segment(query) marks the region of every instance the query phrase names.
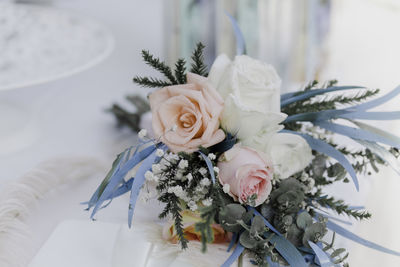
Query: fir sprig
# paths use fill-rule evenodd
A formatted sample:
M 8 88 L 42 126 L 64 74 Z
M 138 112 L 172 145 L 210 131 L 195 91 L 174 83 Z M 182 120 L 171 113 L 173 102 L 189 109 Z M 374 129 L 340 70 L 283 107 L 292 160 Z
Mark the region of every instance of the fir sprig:
M 179 84 L 185 84 L 186 82 L 186 76 L 185 71 L 186 73 L 186 66 L 185 68 L 186 61 L 183 59 L 178 59 L 178 60 L 175 65 L 175 75 L 176 79 Z
M 191 65 L 191 67 L 190 72 L 206 77 L 208 76 L 207 69 L 207 67 L 204 62 L 204 58 L 203 53 L 205 47 L 200 41 L 196 46 L 196 48 L 193 53 L 192 57 L 191 57 L 193 62 Z
M 142 50 L 142 56 L 144 61 L 149 65 L 160 72 L 173 84 L 177 84 L 177 80 L 176 79 L 173 75 L 170 67 L 166 65 L 166 63 L 155 57 L 149 53 L 150 52 L 146 50 Z
M 134 83 L 136 83 L 142 86 L 143 87 L 153 88 L 157 88 L 169 86 L 173 85 L 172 83 L 165 81 L 152 77 L 145 77 L 135 76 L 133 79 Z
M 173 85 L 184 84 L 186 83 L 186 63 L 185 59 L 179 59 L 175 64 L 175 68 L 173 72 L 167 64 L 151 54 L 148 50 L 143 50 L 142 53 L 143 60 L 149 65 L 161 73 L 167 80 L 158 79 L 160 78 L 135 76 L 133 79 L 134 83 L 138 84 L 143 87 L 155 88 L 159 88 Z M 201 43 L 198 43 L 191 57 L 192 61 L 190 72 L 206 77 L 208 75 L 207 71 L 207 67 L 204 62 L 204 58 L 203 54 L 205 46 Z
M 349 205 L 345 204 L 343 200 L 337 200 L 333 197 L 331 197 L 323 196 L 321 190 L 318 190 L 311 198 L 315 200 L 318 204 L 325 208 L 327 208 L 331 209 L 337 213 L 339 215 L 345 214 L 349 216 L 350 217 L 360 220 L 368 219 L 372 216 L 368 211 L 362 210 L 352 209 Z
M 371 97 L 375 96 L 379 93 L 379 89 L 368 89 L 366 90 L 360 91 L 353 94 L 334 96 L 328 94 L 321 96 L 317 96 L 310 99 L 303 100 L 295 102 L 283 108 L 282 111 L 290 116 L 296 114 L 313 112 L 317 112 L 325 110 L 337 109 L 343 106 L 353 105 L 362 102 Z M 305 91 L 301 91 L 303 92 L 313 90 L 313 88 L 317 84 L 313 83 L 310 86 L 306 87 Z M 327 84 L 327 88 L 332 86 L 332 81 Z

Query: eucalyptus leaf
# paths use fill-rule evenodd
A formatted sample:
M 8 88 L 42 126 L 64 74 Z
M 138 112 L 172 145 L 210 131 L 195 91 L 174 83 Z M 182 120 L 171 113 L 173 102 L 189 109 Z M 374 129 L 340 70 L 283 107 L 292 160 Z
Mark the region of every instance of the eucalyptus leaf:
M 253 237 L 255 235 L 259 235 L 261 236 L 265 230 L 265 225 L 263 219 L 259 216 L 255 216 L 252 222 L 251 227 L 250 233 Z
M 243 227 L 237 222 L 242 219 L 243 216 L 246 212 L 246 210 L 242 205 L 233 203 L 229 204 L 222 208 L 219 214 L 219 221 L 224 229 L 229 232 L 236 232 L 240 231 Z
M 249 231 L 244 231 L 240 236 L 239 241 L 242 246 L 249 249 L 255 248 L 257 245 L 257 240 L 252 237 Z
M 308 241 L 310 241 L 314 243 L 318 243 L 325 235 L 327 232 L 327 228 L 325 224 L 323 223 L 318 222 L 316 223 L 315 223 L 306 228 L 302 241 L 304 246 L 309 247 Z
M 338 248 L 340 249 L 336 249 L 333 253 L 332 252 L 330 256 L 332 257 L 330 258 L 334 258 L 338 256 L 346 251 L 346 249 L 342 248 Z
M 313 223 L 313 219 L 312 219 L 311 215 L 306 212 L 303 212 L 299 214 L 296 219 L 296 223 L 299 228 L 304 230 L 308 227 Z

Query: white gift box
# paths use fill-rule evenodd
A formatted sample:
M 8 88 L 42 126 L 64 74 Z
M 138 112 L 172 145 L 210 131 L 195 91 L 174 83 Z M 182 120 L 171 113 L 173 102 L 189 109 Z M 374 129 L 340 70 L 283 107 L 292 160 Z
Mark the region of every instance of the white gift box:
M 29 267 L 118 267 L 215 267 L 221 266 L 230 255 L 227 251 L 227 244 L 222 245 L 210 244 L 206 254 L 201 253 L 201 244 L 198 242 L 190 242 L 188 250 L 182 251 L 179 244 L 172 244 L 162 239 L 162 227 L 154 223 L 145 224 L 141 223 L 134 224 L 130 230 L 126 225 L 87 221 L 65 221 L 58 226 L 29 265 Z M 249 261 L 249 258 L 245 255 L 243 259 L 242 267 L 253 266 Z M 236 262 L 231 267 L 239 266 Z

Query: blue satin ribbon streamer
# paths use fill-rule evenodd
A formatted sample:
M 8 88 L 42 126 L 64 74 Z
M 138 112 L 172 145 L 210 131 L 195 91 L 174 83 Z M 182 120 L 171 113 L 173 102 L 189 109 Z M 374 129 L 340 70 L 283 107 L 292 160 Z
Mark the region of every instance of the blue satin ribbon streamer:
M 216 181 L 215 176 L 214 169 L 211 161 L 205 154 L 200 151 L 198 151 L 199 153 L 205 161 L 207 165 L 213 184 L 215 184 Z
M 132 223 L 134 210 L 136 205 L 136 203 L 140 190 L 143 185 L 145 181 L 145 173 L 152 168 L 152 164 L 157 161 L 158 158 L 156 154 L 156 151 L 155 151 L 145 159 L 143 161 L 136 174 L 132 184 L 130 199 L 129 203 L 128 216 L 128 226 L 131 227 Z
M 236 54 L 239 55 L 246 54 L 246 49 L 245 40 L 242 32 L 237 22 L 229 13 L 225 11 L 225 13 L 228 17 L 229 18 L 233 28 L 236 40 Z
M 230 251 L 233 247 L 234 245 L 237 241 L 238 237 L 238 233 L 234 232 L 232 236 L 232 238 L 227 249 L 227 252 L 231 252 Z
M 377 244 L 367 240 L 358 236 L 346 229 L 340 226 L 333 222 L 328 220 L 327 224 L 327 228 L 344 237 L 360 244 L 373 249 L 389 254 L 393 255 L 400 256 L 400 252 L 399 252 L 389 249 Z
M 345 114 L 340 115 L 339 118 L 342 118 L 351 120 L 355 119 L 370 120 L 396 120 L 400 119 L 400 111 L 386 112 L 371 112 L 360 111 L 356 112 L 352 112 Z
M 107 184 L 110 180 L 112 176 L 113 177 L 117 171 L 118 171 L 124 157 L 124 156 L 127 152 L 127 150 L 125 150 L 125 151 L 118 155 L 117 157 L 114 161 L 111 169 L 107 174 L 107 175 L 100 185 L 98 187 L 95 192 L 92 196 L 88 202 L 84 202 L 80 204 L 87 204 L 88 206 L 86 210 L 90 210 L 93 206 L 95 206 L 100 197 L 100 192 L 101 188 L 106 181 Z M 103 194 L 104 190 L 104 188 L 102 192 Z
M 348 114 L 354 112 L 349 110 L 340 109 L 338 110 L 325 110 L 317 112 L 301 113 L 289 116 L 285 119 L 284 123 L 300 121 L 312 121 L 310 122 L 319 121 L 324 121 L 339 118 L 343 115 Z
M 343 166 L 350 175 L 357 190 L 358 192 L 359 188 L 359 182 L 353 167 L 349 161 L 345 158 L 345 156 L 333 147 L 321 140 L 317 139 L 314 138 L 309 135 L 293 131 L 286 130 L 282 130 L 281 132 L 286 133 L 296 134 L 304 138 L 313 150 L 317 151 L 335 159 Z
M 307 267 L 309 266 L 306 262 L 304 258 L 295 246 L 283 236 L 273 235 L 270 240 L 270 242 L 274 245 L 276 249 L 279 253 L 289 264 L 289 266 L 294 267 Z
M 351 127 L 334 123 L 322 121 L 315 121 L 314 124 L 329 131 L 337 133 L 354 139 L 358 139 L 373 142 L 377 142 L 386 144 L 400 149 L 400 144 L 392 141 L 384 137 L 368 131 L 361 129 Z
M 299 101 L 308 99 L 315 96 L 331 92 L 344 90 L 361 89 L 366 89 L 365 87 L 355 86 L 333 86 L 335 87 L 330 87 L 323 89 L 316 89 L 308 91 L 304 91 L 288 93 L 281 95 L 281 108 L 282 108 L 292 103 Z
M 223 267 L 230 267 L 239 257 L 243 252 L 244 251 L 244 247 L 239 243 L 238 243 L 235 249 L 228 259 L 220 266 Z
M 308 241 L 308 243 L 315 253 L 317 260 L 317 264 L 318 264 L 322 267 L 327 267 L 336 266 L 331 261 L 330 257 L 316 244 L 310 241 Z
M 132 158 L 127 161 L 121 168 L 113 174 L 109 181 L 109 182 L 101 195 L 97 201 L 92 213 L 91 216 L 92 219 L 101 206 L 103 202 L 111 196 L 116 188 L 123 180 L 127 173 L 143 160 L 156 150 L 156 145 L 152 145 L 139 152 L 133 154 Z
M 353 123 L 359 127 L 359 128 L 386 138 L 386 139 L 396 143 L 400 144 L 400 137 L 399 137 L 388 132 L 370 125 L 362 122 L 350 120 Z

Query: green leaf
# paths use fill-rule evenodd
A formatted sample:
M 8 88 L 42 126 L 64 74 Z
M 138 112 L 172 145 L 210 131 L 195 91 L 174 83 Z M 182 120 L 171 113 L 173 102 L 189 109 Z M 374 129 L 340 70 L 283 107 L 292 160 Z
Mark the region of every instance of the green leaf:
M 257 236 L 257 235 L 261 236 L 264 233 L 265 229 L 265 225 L 263 219 L 259 216 L 255 216 L 253 220 L 251 225 L 250 234 L 253 236 Z
M 338 256 L 346 251 L 347 250 L 343 248 L 339 248 L 339 249 L 334 250 L 334 252 L 332 252 L 330 256 L 333 258 L 337 257 Z
M 312 219 L 311 215 L 306 212 L 303 212 L 299 214 L 296 219 L 296 223 L 299 228 L 304 230 L 308 227 L 313 223 L 313 219 Z

